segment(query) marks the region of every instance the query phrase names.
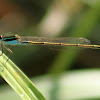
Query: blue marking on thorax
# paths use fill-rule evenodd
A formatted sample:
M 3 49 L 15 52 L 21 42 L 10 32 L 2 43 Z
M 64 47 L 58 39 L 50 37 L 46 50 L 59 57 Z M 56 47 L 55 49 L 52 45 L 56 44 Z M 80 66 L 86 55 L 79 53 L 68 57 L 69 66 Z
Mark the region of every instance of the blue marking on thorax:
M 19 41 L 15 40 L 11 41 L 4 41 L 5 44 L 12 45 L 19 45 L 21 43 Z
M 29 43 L 26 41 L 19 42 L 18 40 L 13 40 L 11 41 L 4 41 L 5 44 L 10 45 L 27 45 Z

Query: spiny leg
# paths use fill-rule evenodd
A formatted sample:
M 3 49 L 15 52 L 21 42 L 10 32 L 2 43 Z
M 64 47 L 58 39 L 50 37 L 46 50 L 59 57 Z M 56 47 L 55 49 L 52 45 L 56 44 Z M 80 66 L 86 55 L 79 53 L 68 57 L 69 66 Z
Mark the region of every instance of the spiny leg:
M 10 51 L 10 55 L 6 61 L 7 62 L 13 53 L 13 51 L 11 49 L 16 45 L 14 45 L 10 48 L 9 48 L 4 45 L 4 46 L 8 52 L 9 53 Z
M 8 52 L 11 52 L 9 53 L 13 54 L 12 50 L 4 45 L 4 46 Z

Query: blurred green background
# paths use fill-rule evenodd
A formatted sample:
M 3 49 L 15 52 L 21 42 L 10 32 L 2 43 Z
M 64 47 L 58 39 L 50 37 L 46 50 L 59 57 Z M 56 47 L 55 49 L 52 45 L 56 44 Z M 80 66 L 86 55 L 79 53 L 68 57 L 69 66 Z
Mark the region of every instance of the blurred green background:
M 100 84 L 100 73 L 99 69 L 100 65 L 100 50 L 90 49 L 82 49 L 80 50 L 76 48 L 64 48 L 62 49 L 45 46 L 40 46 L 35 45 L 31 46 L 15 46 L 12 50 L 14 55 L 10 55 L 6 50 L 4 50 L 6 55 L 7 54 L 14 63 L 32 80 L 38 88 L 45 96 L 48 100 L 100 100 L 100 88 L 99 90 Z M 38 0 L 40 1 L 34 0 L 0 0 L 0 32 L 2 35 L 10 32 L 13 34 L 17 34 L 25 36 L 56 37 L 83 37 L 88 39 L 91 40 L 92 44 L 100 44 L 100 31 L 99 27 L 100 19 L 100 0 L 44 0 Z M 16 97 L 18 97 L 16 93 L 7 85 L 5 85 L 6 83 L 1 77 L 0 79 L 0 89 L 1 89 L 0 93 L 0 97 L 4 100 L 8 100 L 8 98 L 13 100 L 18 100 L 21 99 Z

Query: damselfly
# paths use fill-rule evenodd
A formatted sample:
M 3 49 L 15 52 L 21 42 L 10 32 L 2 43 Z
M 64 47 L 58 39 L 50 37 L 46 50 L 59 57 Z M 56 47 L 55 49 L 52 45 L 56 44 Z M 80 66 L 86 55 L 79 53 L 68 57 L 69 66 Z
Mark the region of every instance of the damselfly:
M 1 48 L 3 44 L 4 45 L 36 45 L 34 44 L 41 45 L 49 45 L 64 46 L 75 46 L 84 48 L 99 49 L 100 49 L 100 45 L 91 45 L 91 43 L 88 39 L 82 38 L 67 37 L 59 38 L 52 38 L 42 37 L 38 37 L 24 36 L 20 36 L 16 34 L 17 35 L 7 36 L 0 36 L 1 45 L 2 43 Z

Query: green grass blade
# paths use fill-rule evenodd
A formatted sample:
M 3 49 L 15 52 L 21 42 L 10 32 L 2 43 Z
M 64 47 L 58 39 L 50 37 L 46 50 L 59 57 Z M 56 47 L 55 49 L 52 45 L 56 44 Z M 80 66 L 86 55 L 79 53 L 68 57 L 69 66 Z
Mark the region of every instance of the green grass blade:
M 35 86 L 27 77 L 10 59 L 8 61 L 8 57 L 3 54 L 4 55 L 0 56 L 0 74 L 9 85 L 18 93 L 23 100 L 46 100 L 45 98 Z

